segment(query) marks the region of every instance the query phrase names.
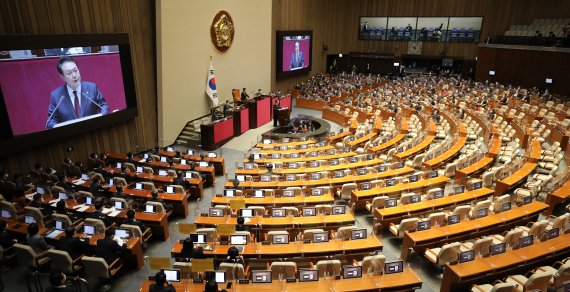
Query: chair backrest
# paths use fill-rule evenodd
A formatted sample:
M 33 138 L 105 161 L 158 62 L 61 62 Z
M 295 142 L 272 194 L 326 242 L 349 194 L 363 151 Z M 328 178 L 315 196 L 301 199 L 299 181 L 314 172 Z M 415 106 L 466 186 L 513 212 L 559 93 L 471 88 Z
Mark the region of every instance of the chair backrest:
M 315 206 L 317 214 L 324 214 L 326 213 L 331 214 L 332 212 L 332 205 L 328 204 L 320 204 Z
M 128 186 L 126 179 L 122 177 L 113 177 L 114 186 L 115 185 L 121 185 L 125 187 Z
M 322 260 L 317 262 L 316 267 L 318 271 L 319 275 L 319 277 L 332 276 L 340 276 L 341 272 L 341 264 L 340 260 Z
M 156 212 L 161 214 L 166 212 L 166 211 L 163 204 L 161 202 L 157 202 L 147 201 L 146 204 L 148 205 L 152 205 L 156 207 Z
M 302 195 L 302 188 L 300 187 L 287 187 L 286 190 L 293 190 L 295 196 L 299 196 Z
M 362 264 L 362 273 L 377 274 L 379 274 L 383 272 L 385 261 L 385 257 L 386 256 L 378 254 L 380 255 L 364 256 L 361 266 Z
M 355 183 L 345 183 L 347 184 L 343 184 L 341 190 L 340 194 L 341 198 L 346 199 L 350 199 L 351 197 L 351 192 L 357 188 L 357 184 Z
M 173 187 L 174 191 L 174 193 L 179 194 L 185 193 L 184 192 L 184 188 L 180 185 L 170 185 L 168 186 Z
M 270 266 L 270 270 L 272 271 L 272 278 L 275 279 L 280 279 L 278 278 L 284 279 L 295 278 L 296 276 L 297 267 L 295 262 L 272 262 Z
M 290 215 L 294 216 L 299 215 L 299 209 L 296 207 L 290 206 L 286 206 L 282 208 L 285 210 L 287 216 L 291 216 Z
M 16 260 L 19 265 L 27 266 L 32 268 L 36 268 L 37 266 L 35 259 L 36 259 L 36 254 L 30 246 L 21 244 L 20 243 L 16 243 L 13 245 L 16 256 Z
M 152 191 L 152 190 L 156 189 L 154 183 L 150 182 L 142 182 L 143 188 L 144 190 L 148 190 Z
M 226 279 L 236 279 L 234 278 L 240 279 L 244 279 L 245 275 L 245 271 L 243 265 L 238 263 L 221 263 L 219 267 L 219 269 L 227 271 L 226 272 Z M 234 271 L 237 276 L 236 278 L 234 275 Z
M 51 268 L 55 270 L 59 270 L 65 273 L 72 273 L 73 271 L 73 261 L 67 251 L 63 251 L 54 249 L 51 249 L 47 251 L 48 258 L 49 257 L 50 258 Z
M 456 242 L 453 243 L 445 244 L 440 250 L 439 254 L 437 256 L 437 264 L 441 265 L 445 265 L 447 263 L 451 262 L 455 262 L 458 260 L 460 243 Z
M 410 198 L 415 195 L 417 195 L 414 193 L 405 193 L 401 195 L 400 200 L 400 204 L 405 205 L 410 203 Z
M 93 218 L 86 218 L 84 222 L 85 225 L 90 225 L 95 226 L 95 229 L 96 235 L 103 234 L 104 234 L 106 228 L 104 223 L 102 220 Z
M 509 194 L 505 194 L 495 199 L 493 206 L 494 212 L 497 213 L 501 212 L 501 210 L 502 204 L 507 202 L 510 201 L 511 197 Z
M 429 200 L 433 199 L 434 194 L 440 191 L 442 191 L 442 189 L 438 187 L 439 188 L 433 188 L 429 190 L 428 189 L 427 195 L 427 199 Z
M 553 275 L 551 272 L 549 272 L 537 271 L 529 277 L 527 281 L 524 284 L 524 291 L 533 291 L 537 290 L 542 291 L 547 291 L 548 284 Z
M 483 255 L 487 255 L 490 251 L 489 247 L 493 244 L 493 238 L 491 237 L 485 237 L 483 238 L 477 239 L 474 243 L 472 248 L 475 252 L 477 254 Z
M 385 205 L 386 200 L 390 198 L 387 196 L 381 196 L 379 197 L 374 197 L 373 201 L 372 202 L 372 206 L 371 210 L 373 210 L 377 208 L 383 208 Z
M 273 236 L 276 235 L 289 235 L 288 231 L 282 230 L 275 230 L 273 231 L 269 231 L 267 234 L 267 240 L 271 242 L 273 242 Z
M 206 241 L 208 242 L 212 242 L 216 241 L 216 236 L 217 238 L 216 232 L 216 228 L 198 228 L 196 231 L 196 233 L 202 233 L 206 234 Z
M 127 162 L 124 163 L 125 168 L 131 171 L 135 171 L 136 169 L 135 165 L 131 163 Z
M 403 219 L 400 223 L 398 230 L 398 237 L 402 237 L 404 236 L 404 232 L 410 230 L 415 230 L 417 227 L 417 225 L 420 220 L 417 218 L 406 218 L 408 219 Z
M 43 217 L 43 215 L 40 209 L 35 207 L 26 206 L 25 208 L 24 206 L 24 213 L 26 214 L 30 214 L 35 216 L 36 222 L 39 226 L 44 226 Z
M 570 261 L 560 266 L 556 273 L 554 275 L 554 287 L 556 288 L 562 286 L 565 282 L 570 281 Z
M 125 199 L 116 197 L 112 197 L 111 196 L 110 201 L 114 206 L 114 202 L 122 202 L 124 205 L 126 209 L 129 205 L 127 201 Z
M 173 264 L 173 268 L 181 271 L 181 278 L 186 279 L 193 279 L 197 277 L 198 273 L 192 271 L 192 263 L 190 262 L 174 262 Z
M 254 216 L 262 216 L 264 215 L 266 210 L 265 207 L 261 206 L 248 206 L 247 209 L 249 209 L 253 210 Z
M 342 226 L 338 228 L 336 235 L 337 235 L 336 238 L 339 239 L 347 239 L 351 237 L 351 231 L 355 229 L 359 229 L 355 226 Z
M 437 212 L 429 215 L 428 214 L 428 219 L 430 223 L 430 226 L 434 227 L 437 226 L 441 226 L 443 225 L 445 220 L 446 220 L 446 213 L 442 212 Z
M 522 236 L 523 235 L 523 231 L 519 229 L 515 228 L 507 232 L 503 238 L 503 242 L 512 247 L 514 247 L 518 246 L 519 242 L 519 240 Z
M 102 279 L 106 279 L 110 278 L 109 266 L 108 265 L 103 258 L 86 256 L 83 256 L 81 260 L 85 269 L 85 274 L 96 278 Z
M 225 205 L 215 205 L 214 208 L 221 209 L 223 210 L 224 215 L 228 216 L 232 214 L 231 206 Z
M 73 222 L 72 221 L 69 217 L 69 216 L 61 214 L 54 213 L 51 215 L 52 219 L 57 220 L 64 221 L 67 227 L 68 226 L 73 226 Z
M 64 188 L 59 186 L 52 186 L 52 193 L 55 194 L 59 194 L 61 192 L 65 193 L 66 192 Z
M 325 232 L 324 231 L 323 229 L 308 229 L 303 232 L 303 240 L 313 240 L 314 234 L 315 233 Z
M 130 231 L 134 238 L 135 237 L 140 238 L 142 243 L 142 231 L 139 226 L 135 225 L 123 224 L 121 226 L 122 229 L 126 229 Z
M 18 218 L 17 214 L 17 210 L 14 204 L 10 202 L 6 201 L 0 201 L 0 209 L 9 210 L 12 216 L 12 220 L 17 220 Z
M 456 206 L 453 212 L 454 215 L 459 214 L 461 220 L 470 218 L 469 217 L 469 212 L 471 211 L 471 207 L 467 205 Z
M 491 292 L 512 292 L 516 291 L 514 285 L 510 283 L 496 283 L 491 290 Z

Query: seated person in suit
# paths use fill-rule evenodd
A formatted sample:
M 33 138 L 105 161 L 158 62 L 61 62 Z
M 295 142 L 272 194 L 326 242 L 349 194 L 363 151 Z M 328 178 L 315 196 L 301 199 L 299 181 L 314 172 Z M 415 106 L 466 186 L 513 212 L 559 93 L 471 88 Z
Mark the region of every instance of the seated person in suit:
M 245 264 L 243 258 L 239 255 L 239 251 L 236 246 L 232 246 L 228 249 L 227 254 L 227 258 L 224 262 L 229 263 L 233 263 L 242 264 L 245 268 Z
M 117 253 L 122 253 L 126 251 L 128 246 L 124 243 L 121 247 L 113 238 L 115 232 L 115 228 L 109 228 L 105 230 L 105 238 L 97 240 L 96 256 L 104 259 L 109 265 L 114 262 L 117 258 Z
M 77 291 L 74 289 L 66 286 L 66 279 L 67 281 L 65 274 L 60 271 L 56 270 L 52 270 L 50 274 L 49 279 L 51 286 L 45 291 L 48 292 L 72 292 Z
M 128 194 L 124 193 L 124 187 L 122 184 L 118 184 L 116 187 L 116 191 L 112 196 L 112 197 L 124 199 L 127 201 L 128 206 L 132 206 L 134 202 L 132 198 Z
M 195 251 L 194 247 L 194 243 L 191 237 L 187 237 L 182 243 L 182 249 L 180 254 L 182 259 L 184 260 L 191 259 L 194 257 Z
M 62 200 L 61 200 L 56 203 L 55 213 L 62 215 L 66 215 L 67 216 L 74 222 L 78 219 L 76 214 L 72 212 L 67 210 L 66 203 L 66 201 Z
M 135 212 L 133 209 L 129 209 L 126 213 L 127 219 L 124 220 L 123 224 L 134 225 L 138 226 L 140 229 L 143 234 L 149 227 L 145 226 L 141 221 L 135 219 Z
M 89 187 L 89 192 L 96 196 L 100 194 L 103 189 L 103 188 L 101 185 L 101 178 L 98 176 L 93 176 L 92 181 Z
M 11 235 L 6 232 L 6 222 L 4 221 L 0 221 L 0 246 L 4 251 L 3 255 L 5 256 L 7 254 L 6 249 L 12 247 L 15 242 L 12 238 Z M 0 256 L 0 272 L 8 271 L 9 267 L 3 265 L 3 258 L 4 257 Z
M 39 226 L 35 223 L 31 223 L 33 224 L 29 224 L 28 229 L 27 244 L 33 249 L 36 254 L 39 254 L 51 248 L 46 242 L 42 236 L 38 234 L 39 230 Z
M 173 180 L 173 184 L 176 185 L 182 186 L 185 192 L 186 192 L 191 188 L 191 184 L 184 178 L 182 171 L 178 170 L 177 173 L 177 178 L 176 176 Z
M 163 199 L 159 198 L 158 197 L 159 192 L 155 189 L 156 190 L 152 190 L 151 195 L 152 195 L 152 199 L 149 201 L 157 202 L 161 203 L 164 207 L 167 212 L 169 212 L 173 210 L 173 208 L 172 204 L 170 204 L 166 203 Z
M 245 218 L 240 216 L 237 219 L 236 231 L 249 231 L 249 227 L 245 226 Z
M 217 282 L 214 280 L 210 280 L 206 282 L 205 287 L 205 292 L 226 292 L 226 290 L 225 289 L 219 290 Z
M 103 96 L 95 83 L 89 82 L 82 82 L 80 72 L 74 59 L 68 56 L 62 56 L 57 63 L 57 69 L 62 79 L 66 84 L 54 89 L 50 94 L 50 104 L 48 110 L 48 119 L 46 122 L 46 129 L 50 129 L 60 123 L 100 113 L 104 115 L 108 113 L 109 108 Z
M 57 243 L 56 242 L 55 249 L 63 251 L 67 251 L 72 259 L 73 260 L 78 258 L 84 254 L 88 247 L 88 241 L 83 241 L 79 238 L 75 237 L 75 228 L 72 226 L 68 226 L 65 230 L 65 236 L 61 237 Z
M 106 227 L 108 227 L 112 224 L 112 220 L 107 217 L 102 211 L 102 209 L 104 205 L 103 201 L 99 199 L 100 200 L 96 200 L 94 206 L 95 207 L 95 211 L 91 214 L 91 218 L 96 219 L 102 220 L 104 223 Z
M 149 292 L 174 292 L 176 291 L 174 287 L 167 281 L 165 273 L 162 271 L 158 271 L 160 272 L 157 272 L 154 279 L 155 283 L 151 284 L 149 287 Z

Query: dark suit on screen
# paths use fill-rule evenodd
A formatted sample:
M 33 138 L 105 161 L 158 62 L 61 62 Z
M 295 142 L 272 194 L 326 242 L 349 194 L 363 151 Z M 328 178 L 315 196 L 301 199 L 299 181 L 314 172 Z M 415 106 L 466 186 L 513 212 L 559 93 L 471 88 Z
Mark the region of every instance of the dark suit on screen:
M 102 94 L 95 83 L 82 81 L 81 84 L 81 93 L 77 93 L 80 100 L 80 114 L 78 117 L 77 115 L 71 99 L 75 97 L 69 95 L 69 93 L 66 85 L 61 86 L 52 91 L 50 95 L 50 103 L 48 111 L 48 119 L 46 123 L 46 128 L 49 129 L 53 128 L 56 124 L 79 118 L 101 113 L 104 115 L 108 113 L 109 108 Z
M 305 66 L 304 65 L 303 53 L 299 51 L 300 52 L 296 53 L 294 52 L 291 57 L 291 61 L 290 68 L 291 69 L 301 68 Z

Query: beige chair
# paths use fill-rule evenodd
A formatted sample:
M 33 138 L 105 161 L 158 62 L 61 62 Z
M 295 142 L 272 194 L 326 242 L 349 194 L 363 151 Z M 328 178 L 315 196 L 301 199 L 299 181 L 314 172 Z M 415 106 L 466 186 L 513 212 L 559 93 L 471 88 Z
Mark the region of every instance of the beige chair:
M 527 223 L 527 226 L 523 226 L 517 227 L 520 229 L 524 232 L 523 235 L 524 236 L 532 235 L 535 239 L 536 240 L 540 240 L 544 239 L 546 227 L 550 224 L 548 220 L 542 220 L 540 221 L 535 222 L 529 227 Z
M 411 197 L 417 195 L 414 193 L 405 193 L 401 195 L 399 202 L 402 205 L 406 205 L 410 203 L 410 199 Z
M 310 240 L 312 241 L 314 237 L 314 234 L 317 233 L 324 232 L 324 230 L 322 229 L 308 229 L 303 232 L 303 240 Z
M 8 210 L 10 213 L 12 218 L 10 219 L 14 220 L 18 220 L 18 212 L 14 204 L 10 202 L 4 201 L 0 201 L 0 210 Z
M 467 205 L 463 205 L 459 206 L 456 206 L 453 211 L 451 215 L 455 215 L 459 214 L 460 216 L 460 220 L 467 220 L 470 218 L 471 206 Z
M 255 216 L 262 216 L 264 215 L 266 211 L 265 207 L 261 206 L 248 206 L 247 209 L 249 209 L 253 210 L 254 217 Z
M 426 250 L 424 256 L 430 261 L 435 264 L 439 266 L 443 266 L 448 263 L 453 262 L 457 262 L 459 254 L 459 250 L 461 245 L 458 241 L 453 243 L 449 243 L 444 245 L 440 248 L 434 248 Z
M 180 185 L 169 185 L 169 187 L 172 187 L 175 194 L 181 194 L 185 193 L 184 187 Z M 165 190 L 167 189 L 166 187 Z
M 49 258 L 43 255 L 39 255 L 35 253 L 33 249 L 29 246 L 18 243 L 13 244 L 16 260 L 18 265 L 27 266 L 33 270 L 37 270 L 40 267 L 48 263 L 49 262 Z
M 232 210 L 230 206 L 226 205 L 214 205 L 213 209 L 214 208 L 223 210 L 223 214 L 226 216 L 230 216 L 232 214 Z
M 63 187 L 57 186 L 52 186 L 52 194 L 54 194 L 57 198 L 57 194 L 62 193 L 66 193 L 65 189 Z
M 303 191 L 301 187 L 287 187 L 286 190 L 293 190 L 295 196 L 301 196 Z
M 93 218 L 86 218 L 84 222 L 84 226 L 85 225 L 95 226 L 95 230 L 96 234 L 94 235 L 100 235 L 105 233 L 106 228 L 104 223 L 102 220 Z
M 427 195 L 426 196 L 427 200 L 431 200 L 434 199 L 434 195 L 439 192 L 443 190 L 442 189 L 438 187 L 439 188 L 434 188 L 427 191 Z
M 318 261 L 316 265 L 316 269 L 318 270 L 319 278 L 323 277 L 332 276 L 340 276 L 342 267 L 341 264 L 340 260 L 320 260 L 322 261 Z
M 216 228 L 198 228 L 197 230 L 196 228 L 196 233 L 202 234 L 206 234 L 206 242 L 213 242 L 217 241 L 217 235 Z
M 404 236 L 405 231 L 411 230 L 415 230 L 417 227 L 417 225 L 420 220 L 417 218 L 406 218 L 408 219 L 404 219 L 399 223 L 401 224 L 393 224 L 391 223 L 389 228 L 390 232 L 396 236 L 396 237 L 403 238 Z
M 361 263 L 362 269 L 362 273 L 366 273 L 370 274 L 377 275 L 381 274 L 384 268 L 385 261 L 385 257 L 386 256 L 378 254 L 380 255 L 376 255 L 366 256 L 364 257 Z
M 285 210 L 287 216 L 296 216 L 300 214 L 299 211 L 300 210 L 296 207 L 290 206 L 286 206 L 282 208 Z
M 273 236 L 276 235 L 288 235 L 289 237 L 289 232 L 288 232 L 284 230 L 276 230 L 274 231 L 269 231 L 267 234 L 267 240 L 271 242 L 273 242 Z
M 317 214 L 332 214 L 332 205 L 328 204 L 320 204 L 315 206 Z
M 495 198 L 491 209 L 492 209 L 491 212 L 498 213 L 502 212 L 502 206 L 503 204 L 508 202 L 511 201 L 511 197 L 508 193 L 497 198 Z
M 239 263 L 222 263 L 219 265 L 219 269 L 222 270 L 226 271 L 226 278 L 230 281 L 234 279 L 244 279 L 245 277 L 245 270 L 243 265 Z
M 523 232 L 522 230 L 518 228 L 514 228 L 503 235 L 496 234 L 491 236 L 493 239 L 493 244 L 504 243 L 505 243 L 512 248 L 518 247 L 519 243 L 519 239 L 523 236 Z
M 166 213 L 166 210 L 164 206 L 161 202 L 156 202 L 148 201 L 147 200 L 146 205 L 150 205 L 155 206 L 156 213 L 161 214 Z
M 431 227 L 443 226 L 446 219 L 446 213 L 444 212 L 434 212 L 436 213 L 429 214 L 428 217 L 429 223 Z
M 272 273 L 272 277 L 274 280 L 279 279 L 285 279 L 296 278 L 297 266 L 295 262 L 272 262 L 269 268 L 270 269 Z
M 95 278 L 102 279 L 105 284 L 107 281 L 118 273 L 122 266 L 122 262 L 118 259 L 117 259 L 109 265 L 105 261 L 103 258 L 96 257 L 84 256 L 81 260 L 85 269 L 85 274 Z M 101 290 L 109 290 L 111 286 L 105 285 Z
M 340 226 L 336 232 L 336 236 L 334 236 L 338 239 L 347 239 L 351 238 L 351 231 L 359 228 L 355 226 Z
M 126 166 L 124 167 L 130 171 L 133 171 L 133 173 L 136 169 L 135 165 L 131 163 L 126 162 L 122 165 Z
M 143 233 L 139 226 L 135 225 L 123 224 L 122 223 L 121 228 L 129 230 L 133 236 L 134 237 L 140 238 L 142 243 L 144 247 L 146 247 L 148 242 L 152 236 L 152 230 L 151 228 L 147 228 L 145 232 Z
M 529 276 L 527 275 L 511 275 L 506 278 L 505 282 L 515 285 L 516 289 L 521 292 L 532 291 L 543 291 L 543 292 L 547 291 L 548 284 L 553 275 L 551 272 L 542 271 L 538 271 Z
M 79 219 L 75 222 L 72 221 L 69 216 L 61 214 L 54 213 L 50 216 L 53 220 L 57 220 L 65 222 L 65 226 L 74 226 L 76 229 L 77 230 L 81 228 L 83 224 L 83 219 Z
M 558 216 L 551 220 L 549 220 L 549 224 L 546 228 L 546 230 L 547 230 L 558 227 L 559 228 L 561 233 L 565 233 L 565 231 L 569 229 L 567 229 L 567 225 L 570 224 L 570 213 L 565 213 L 565 214 Z
M 143 188 L 143 190 L 151 191 L 156 189 L 155 185 L 153 184 L 155 183 L 149 182 L 142 182 Z
M 514 285 L 510 283 L 506 283 L 500 282 L 493 285 L 489 284 L 485 284 L 479 285 L 474 284 L 472 287 L 471 292 L 515 292 L 516 290 Z
M 54 249 L 47 250 L 47 255 L 50 260 L 52 270 L 59 270 L 67 274 L 71 274 L 75 272 L 80 269 L 80 266 L 74 264 L 82 257 L 75 259 L 71 258 L 67 251 L 63 251 Z
M 477 203 L 472 209 L 469 215 L 471 219 L 472 218 L 475 219 L 477 215 L 478 210 L 485 209 L 487 209 L 488 210 L 492 203 L 490 200 L 485 200 Z
M 125 178 L 121 177 L 113 177 L 113 181 L 114 185 L 121 185 L 125 187 L 129 185 L 128 184 Z
M 148 174 L 154 174 L 154 172 L 152 168 L 150 167 L 143 166 L 143 173 Z M 158 161 L 160 160 L 159 158 Z
M 390 198 L 387 196 L 380 196 L 378 197 L 374 197 L 371 203 L 370 202 L 366 202 L 366 209 L 371 213 L 377 208 L 384 208 L 385 206 L 385 202 Z
M 559 261 L 549 266 L 543 266 L 536 269 L 537 271 L 550 272 L 553 276 L 550 285 L 556 289 L 561 288 L 564 284 L 566 282 L 570 281 L 570 260 L 565 263 Z
M 246 237 L 246 242 L 252 242 L 252 233 L 251 235 L 250 231 L 236 231 L 232 234 L 235 235 L 245 235 Z
M 31 215 L 32 215 L 35 217 L 37 225 L 40 226 L 45 226 L 44 224 L 43 215 L 40 209 L 35 207 L 26 206 L 25 208 L 24 206 L 24 214 Z
M 174 269 L 177 269 L 181 271 L 181 278 L 184 279 L 193 279 L 197 277 L 198 276 L 198 272 L 193 272 L 192 267 L 192 263 L 190 262 L 174 262 L 172 266 L 173 266 Z
M 476 240 L 472 242 L 465 242 L 461 244 L 460 251 L 464 251 L 473 250 L 475 251 L 475 256 L 479 255 L 484 256 L 486 256 L 490 252 L 489 248 L 493 243 L 493 237 L 484 237 Z
M 350 200 L 351 196 L 351 192 L 356 189 L 357 189 L 357 184 L 355 183 L 347 183 L 342 185 L 341 190 L 337 191 L 336 194 L 339 197 L 345 200 Z
M 111 196 L 110 201 L 113 206 L 115 206 L 115 202 L 121 202 L 123 205 L 125 209 L 127 209 L 129 208 L 129 204 L 128 203 L 125 199 L 116 197 L 112 197 Z

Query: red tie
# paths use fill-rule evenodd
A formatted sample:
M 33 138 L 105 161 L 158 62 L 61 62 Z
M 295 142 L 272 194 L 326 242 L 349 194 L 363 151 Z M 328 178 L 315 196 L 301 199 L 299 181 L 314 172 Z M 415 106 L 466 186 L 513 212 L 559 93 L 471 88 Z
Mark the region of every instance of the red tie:
M 77 91 L 73 91 L 74 96 L 74 100 L 75 110 L 77 117 L 80 117 L 80 108 L 79 99 L 77 95 Z

